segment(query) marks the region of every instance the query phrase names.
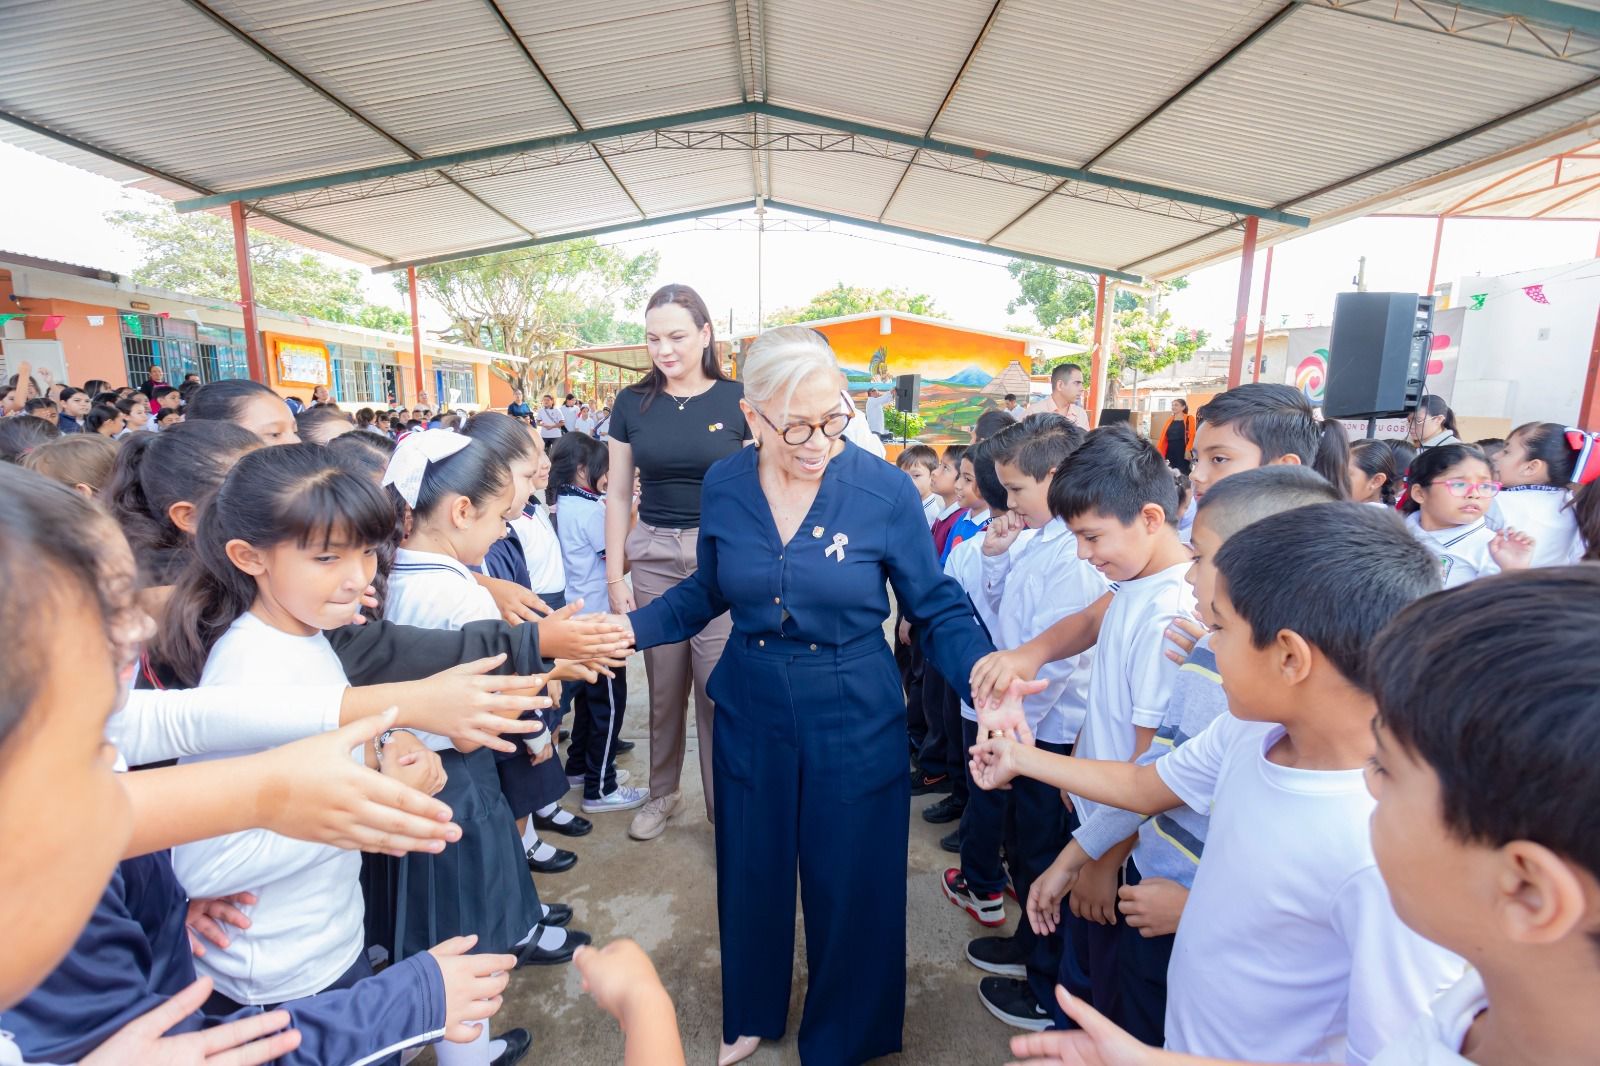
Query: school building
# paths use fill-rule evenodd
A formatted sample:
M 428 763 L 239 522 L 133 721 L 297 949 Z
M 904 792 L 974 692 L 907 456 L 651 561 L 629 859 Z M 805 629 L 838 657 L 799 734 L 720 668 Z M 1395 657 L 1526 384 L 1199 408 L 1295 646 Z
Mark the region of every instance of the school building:
M 237 304 L 139 286 L 113 272 L 0 251 L 0 377 L 9 376 L 20 362 L 50 369 L 57 381 L 78 384 L 101 378 L 115 385 L 144 383 L 152 366 L 159 363 L 174 385 L 193 372 L 203 381 L 249 377 L 244 315 Z M 284 313 L 258 305 L 256 311 L 266 384 L 282 394 L 308 399 L 314 386 L 327 385 L 335 401 L 348 410 L 393 403 L 408 407 L 418 406 L 412 336 Z M 515 358 L 481 349 L 424 339 L 421 344 L 423 389 L 430 405 L 475 410 L 492 405 L 490 360 Z

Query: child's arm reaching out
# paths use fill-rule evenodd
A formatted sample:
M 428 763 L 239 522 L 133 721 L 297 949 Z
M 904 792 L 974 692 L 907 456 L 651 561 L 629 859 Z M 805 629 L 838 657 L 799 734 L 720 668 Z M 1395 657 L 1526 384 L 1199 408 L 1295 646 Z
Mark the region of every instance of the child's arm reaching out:
M 578 949 L 573 961 L 581 975 L 583 988 L 593 996 L 597 1003 L 619 1021 L 625 1037 L 625 1066 L 683 1066 L 685 1060 L 672 1000 L 662 985 L 648 956 L 633 941 L 623 939 L 599 949 L 585 946 Z
M 1120 1028 L 1085 1001 L 1072 996 L 1058 986 L 1055 995 L 1067 1015 L 1079 1027 L 1071 1030 L 1034 1033 L 1012 1038 L 1009 1049 L 1018 1058 L 1008 1066 L 1243 1066 L 1233 1060 L 1206 1058 L 1158 1049 L 1144 1044 Z

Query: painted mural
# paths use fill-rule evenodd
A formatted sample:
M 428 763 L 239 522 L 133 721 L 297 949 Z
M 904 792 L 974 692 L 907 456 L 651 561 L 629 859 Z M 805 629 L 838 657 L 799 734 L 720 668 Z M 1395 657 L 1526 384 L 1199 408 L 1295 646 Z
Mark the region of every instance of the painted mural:
M 958 328 L 891 317 L 886 334 L 880 317 L 854 321 L 820 325 L 844 368 L 851 392 L 864 409 L 865 393 L 872 387 L 892 390 L 896 375 L 921 374 L 922 384 L 919 414 L 927 421 L 921 440 L 930 443 L 966 442 L 980 413 L 1001 406 L 1002 397 L 1010 391 L 1026 402 L 1029 390 L 1028 371 L 1030 359 L 1023 341 L 964 331 Z

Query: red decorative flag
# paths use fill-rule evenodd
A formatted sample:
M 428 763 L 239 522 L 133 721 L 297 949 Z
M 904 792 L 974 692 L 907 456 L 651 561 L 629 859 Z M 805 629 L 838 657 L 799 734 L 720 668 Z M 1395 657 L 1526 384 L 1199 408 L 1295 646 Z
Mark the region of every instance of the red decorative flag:
M 48 332 L 54 331 L 64 320 L 64 315 L 49 315 L 45 319 L 42 325 L 42 330 Z
M 1544 304 L 1549 304 L 1549 300 L 1544 292 L 1542 283 L 1523 287 L 1522 291 L 1535 303 Z

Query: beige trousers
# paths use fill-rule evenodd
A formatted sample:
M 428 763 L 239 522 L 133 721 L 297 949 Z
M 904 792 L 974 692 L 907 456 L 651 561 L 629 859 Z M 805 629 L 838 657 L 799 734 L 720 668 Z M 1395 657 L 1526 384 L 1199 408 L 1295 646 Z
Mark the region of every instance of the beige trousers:
M 679 790 L 686 745 L 688 701 L 692 682 L 699 755 L 708 818 L 714 818 L 712 761 L 713 705 L 706 693 L 706 684 L 722 653 L 731 628 L 730 616 L 723 614 L 686 642 L 644 650 L 650 709 L 650 796 L 663 797 Z M 630 566 L 635 603 L 642 608 L 696 571 L 698 530 L 651 527 L 641 522 L 628 534 L 624 549 Z

